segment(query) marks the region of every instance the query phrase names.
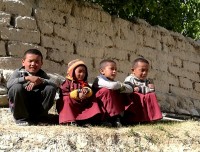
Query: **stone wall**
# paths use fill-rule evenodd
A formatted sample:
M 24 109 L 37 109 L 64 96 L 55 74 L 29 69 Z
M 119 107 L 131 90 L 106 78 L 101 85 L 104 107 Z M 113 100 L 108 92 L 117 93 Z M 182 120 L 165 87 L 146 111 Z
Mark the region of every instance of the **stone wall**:
M 18 68 L 21 64 L 21 58 L 25 50 L 32 48 L 37 48 L 42 51 L 45 60 L 44 61 L 43 69 L 50 73 L 56 73 L 65 76 L 66 72 L 66 65 L 70 60 L 78 58 L 82 59 L 87 65 L 89 69 L 89 80 L 91 83 L 98 74 L 98 65 L 101 60 L 107 58 L 113 59 L 117 62 L 118 70 L 118 80 L 123 81 L 126 76 L 130 73 L 131 63 L 136 57 L 142 56 L 149 60 L 151 67 L 149 77 L 153 79 L 156 86 L 156 92 L 163 111 L 177 112 L 199 116 L 200 110 L 200 82 L 199 78 L 200 60 L 200 44 L 189 38 L 184 37 L 177 33 L 172 32 L 158 26 L 151 26 L 143 20 L 139 20 L 132 23 L 119 18 L 114 17 L 105 12 L 98 6 L 71 0 L 0 0 L 0 68 L 1 73 L 0 100 L 5 99 L 5 83 L 9 76 L 8 72 Z

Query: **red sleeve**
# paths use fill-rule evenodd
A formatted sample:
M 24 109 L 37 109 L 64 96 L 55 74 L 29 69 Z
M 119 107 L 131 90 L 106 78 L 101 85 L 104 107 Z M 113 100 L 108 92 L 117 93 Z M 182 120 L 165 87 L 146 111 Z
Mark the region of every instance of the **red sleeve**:
M 60 87 L 61 92 L 63 96 L 69 96 L 70 92 L 76 89 L 80 89 L 81 88 L 80 84 L 73 82 L 67 79 L 62 83 L 62 85 Z
M 69 96 L 70 90 L 70 81 L 69 80 L 65 80 L 61 85 L 60 87 L 62 94 L 62 95 Z

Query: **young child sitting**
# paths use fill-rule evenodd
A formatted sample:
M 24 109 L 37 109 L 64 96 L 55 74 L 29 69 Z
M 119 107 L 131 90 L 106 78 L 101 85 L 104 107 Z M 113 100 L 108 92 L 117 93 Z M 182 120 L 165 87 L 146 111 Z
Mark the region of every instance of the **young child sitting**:
M 136 59 L 135 59 L 132 65 L 132 74 L 129 75 L 125 80 L 126 84 L 128 82 L 133 84 L 134 86 L 134 91 L 130 96 L 130 100 L 132 100 L 134 106 L 128 110 L 126 112 L 124 116 L 127 117 L 127 121 L 132 122 L 148 122 L 157 120 L 162 119 L 162 114 L 159 107 L 155 92 L 155 87 L 153 83 L 147 79 L 147 77 L 149 70 L 149 63 L 146 59 L 142 58 L 138 58 Z M 128 113 L 130 114 L 132 115 L 128 115 Z
M 59 115 L 59 122 L 60 124 L 73 125 L 77 126 L 77 121 L 84 120 L 86 120 L 95 116 L 98 114 L 102 114 L 97 103 L 95 99 L 94 101 L 92 95 L 93 94 L 91 89 L 87 82 L 88 73 L 87 68 L 83 61 L 77 59 L 68 63 L 68 67 L 66 79 L 60 87 L 61 91 L 61 95 L 60 100 L 57 101 L 57 108 Z
M 18 69 L 15 70 L 9 79 L 7 83 L 9 103 L 10 104 L 11 112 L 12 112 L 16 122 L 19 125 L 29 125 L 30 122 L 34 120 L 34 121 L 38 119 L 42 116 L 48 115 L 48 111 L 52 106 L 54 102 L 54 98 L 56 93 L 56 86 L 50 79 L 47 75 L 41 68 L 41 67 L 43 63 L 43 57 L 40 51 L 36 49 L 30 49 L 25 52 L 22 61 L 22 67 Z
M 107 124 L 106 125 L 110 124 L 111 125 L 115 127 L 121 127 L 121 121 L 120 123 L 121 114 L 124 112 L 125 108 L 129 106 L 130 105 L 126 105 L 126 94 L 121 94 L 124 93 L 132 93 L 133 91 L 133 87 L 127 84 L 122 83 L 114 80 L 116 76 L 117 72 L 117 68 L 116 63 L 112 60 L 104 60 L 100 62 L 100 74 L 95 80 L 93 84 L 93 89 L 94 89 L 96 93 L 96 97 L 100 103 L 101 108 L 102 108 L 105 113 L 105 117 L 104 120 Z

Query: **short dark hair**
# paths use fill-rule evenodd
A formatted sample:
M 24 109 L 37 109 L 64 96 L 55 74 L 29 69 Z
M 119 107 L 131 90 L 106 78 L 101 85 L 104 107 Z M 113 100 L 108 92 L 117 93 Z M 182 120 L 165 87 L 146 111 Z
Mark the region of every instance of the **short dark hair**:
M 132 67 L 133 69 L 137 66 L 138 62 L 142 62 L 148 64 L 149 65 L 148 59 L 147 61 L 145 58 L 141 57 L 136 59 L 135 59 L 132 64 Z
M 35 49 L 28 49 L 28 50 L 24 52 L 24 59 L 25 59 L 27 54 L 33 54 L 38 55 L 42 58 L 40 59 L 43 60 L 43 56 L 41 52 L 39 50 Z
M 107 65 L 107 63 L 112 63 L 116 64 L 117 63 L 113 60 L 109 59 L 105 59 L 101 61 L 99 65 L 100 70 L 101 69 L 104 69 Z

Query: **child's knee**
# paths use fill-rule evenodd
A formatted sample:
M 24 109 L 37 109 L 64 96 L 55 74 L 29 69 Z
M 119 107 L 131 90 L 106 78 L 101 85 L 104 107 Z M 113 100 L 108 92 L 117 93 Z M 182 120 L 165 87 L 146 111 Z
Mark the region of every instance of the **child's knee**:
M 21 93 L 24 89 L 24 88 L 22 84 L 14 84 L 9 90 L 8 92 L 12 92 L 15 93 L 13 92 L 18 93 L 18 92 Z
M 56 94 L 57 89 L 56 91 L 56 89 L 57 88 L 51 85 L 47 85 L 44 90 L 47 92 L 54 94 Z
M 111 92 L 111 90 L 106 88 L 102 88 L 97 92 L 101 92 L 106 94 Z

